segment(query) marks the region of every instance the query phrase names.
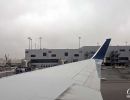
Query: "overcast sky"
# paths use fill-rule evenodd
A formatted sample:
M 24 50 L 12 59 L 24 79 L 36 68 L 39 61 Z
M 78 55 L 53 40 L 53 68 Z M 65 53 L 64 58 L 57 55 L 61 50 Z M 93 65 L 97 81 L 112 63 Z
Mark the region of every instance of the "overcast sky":
M 9 54 L 11 58 L 23 58 L 25 49 L 28 48 L 28 37 L 32 37 L 33 41 L 33 48 L 35 43 L 37 44 L 37 49 L 39 46 L 38 38 L 41 36 L 43 38 L 42 41 L 42 48 L 78 48 L 78 36 L 82 36 L 81 43 L 82 46 L 87 45 L 97 45 L 97 42 L 101 44 L 105 39 L 105 38 L 110 37 L 112 38 L 112 45 L 124 45 L 127 40 L 129 45 L 130 43 L 130 0 L 0 0 L 0 58 L 4 56 L 6 54 L 4 53 Z

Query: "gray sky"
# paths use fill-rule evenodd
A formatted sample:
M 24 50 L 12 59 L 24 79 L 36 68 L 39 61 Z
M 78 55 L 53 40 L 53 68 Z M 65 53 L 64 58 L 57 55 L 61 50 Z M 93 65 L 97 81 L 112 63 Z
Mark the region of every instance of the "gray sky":
M 81 41 L 81 45 L 97 45 L 97 41 L 101 44 L 105 39 L 105 38 L 110 37 L 113 39 L 111 44 L 114 45 L 124 45 L 127 40 L 129 45 L 130 43 L 130 0 L 0 0 L 0 57 L 4 57 L 5 53 L 10 55 L 11 58 L 23 58 L 24 56 L 24 50 L 29 47 L 28 46 L 28 37 L 32 37 L 33 41 L 33 48 L 35 42 L 39 48 L 38 38 L 41 36 L 43 38 L 42 41 L 42 47 L 45 48 L 77 48 L 78 46 L 78 36 L 82 37 Z

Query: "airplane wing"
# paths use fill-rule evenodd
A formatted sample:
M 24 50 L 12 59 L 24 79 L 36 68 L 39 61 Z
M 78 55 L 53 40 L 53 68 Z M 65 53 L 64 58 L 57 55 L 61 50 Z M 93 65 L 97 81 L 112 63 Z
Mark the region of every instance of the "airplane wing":
M 91 59 L 77 62 L 68 64 L 60 65 L 58 66 L 45 69 L 21 74 L 8 77 L 7 77 L 0 79 L 0 99 L 3 100 L 96 100 L 102 100 L 102 98 L 100 90 L 100 70 L 101 62 L 104 57 L 110 42 L 110 39 L 107 39 L 103 45 L 98 51 Z

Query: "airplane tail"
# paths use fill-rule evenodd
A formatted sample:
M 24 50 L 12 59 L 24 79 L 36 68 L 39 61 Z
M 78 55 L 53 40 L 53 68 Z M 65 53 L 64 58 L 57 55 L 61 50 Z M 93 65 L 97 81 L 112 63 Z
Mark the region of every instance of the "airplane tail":
M 98 59 L 103 60 L 104 58 L 110 43 L 111 39 L 106 39 L 105 43 L 99 48 L 92 58 L 93 59 Z

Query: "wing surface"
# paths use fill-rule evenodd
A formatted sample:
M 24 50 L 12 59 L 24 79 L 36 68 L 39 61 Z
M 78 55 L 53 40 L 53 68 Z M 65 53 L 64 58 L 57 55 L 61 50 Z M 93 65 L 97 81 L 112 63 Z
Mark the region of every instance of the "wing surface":
M 97 65 L 101 66 L 99 65 L 101 64 L 100 60 L 97 61 L 93 59 L 88 59 L 90 60 L 86 60 L 68 64 L 60 65 L 58 66 L 45 69 L 21 74 L 12 76 L 11 77 L 7 77 L 0 79 L 0 99 L 3 100 L 96 100 L 102 100 L 102 97 L 100 91 L 100 79 L 98 76 Z

